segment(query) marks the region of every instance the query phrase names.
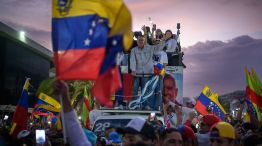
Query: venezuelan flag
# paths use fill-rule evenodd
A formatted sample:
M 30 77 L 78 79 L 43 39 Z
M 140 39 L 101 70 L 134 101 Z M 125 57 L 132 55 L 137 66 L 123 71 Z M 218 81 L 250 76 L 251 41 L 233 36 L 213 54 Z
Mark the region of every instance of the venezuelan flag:
M 107 43 L 107 39 L 109 31 L 109 22 L 106 13 L 98 0 L 97 1 L 77 0 L 72 1 L 58 0 L 53 0 L 53 6 L 52 31 L 53 47 L 55 64 L 56 68 L 56 75 L 58 79 L 70 80 L 77 79 L 87 80 L 89 79 L 93 80 L 96 79 L 100 70 L 100 66 L 102 62 L 105 55 L 105 48 Z
M 131 16 L 129 11 L 125 5 L 122 0 L 117 0 L 113 2 L 108 0 L 102 2 L 102 4 L 109 15 L 109 20 L 113 24 L 110 30 L 109 35 L 108 42 L 106 46 L 106 54 L 101 67 L 98 79 L 96 81 L 92 90 L 92 94 L 103 104 L 110 106 L 114 105 L 110 99 L 112 94 L 114 94 L 117 90 L 121 88 L 122 84 L 117 59 L 117 54 L 121 52 L 125 49 L 126 50 L 130 48 L 132 44 L 131 20 Z
M 113 102 L 110 102 L 110 97 L 117 89 L 121 87 L 121 83 L 118 68 L 116 64 L 116 54 L 124 49 L 130 48 L 132 44 L 131 16 L 129 11 L 122 0 L 113 0 L 115 1 L 107 0 L 73 0 L 53 0 L 53 6 L 52 33 L 54 56 L 56 71 L 56 75 L 58 79 L 69 80 L 96 80 L 95 84 L 92 90 L 92 94 L 103 104 L 110 106 Z
M 195 108 L 200 114 L 204 115 L 209 114 L 207 110 L 207 107 L 211 107 L 212 108 L 212 112 L 216 115 L 222 120 L 224 120 L 226 113 L 226 112 L 220 103 L 219 104 L 218 98 L 218 94 L 216 93 L 212 93 L 212 92 L 208 86 L 205 86 L 202 92 L 197 100 L 195 107 Z
M 28 91 L 30 84 L 29 80 L 31 79 L 27 78 L 23 87 L 22 94 L 20 98 L 16 107 L 15 113 L 14 113 L 12 121 L 12 126 L 9 134 L 13 136 L 11 137 L 16 137 L 19 132 L 27 129 L 28 109 Z
M 50 105 L 56 108 L 57 109 L 61 109 L 61 106 L 59 102 L 58 102 L 54 99 L 46 94 L 45 94 L 41 92 L 38 97 L 38 100 L 35 107 L 37 107 L 39 105 L 45 104 L 46 105 Z
M 92 94 L 102 103 L 106 103 L 107 106 L 112 106 L 112 101 L 110 100 L 111 96 L 112 95 L 119 89 L 120 89 L 122 85 L 121 80 L 119 69 L 119 67 L 116 63 L 116 56 L 118 52 L 122 51 L 122 38 L 121 36 L 117 36 L 110 39 L 108 46 L 106 47 L 111 49 L 110 50 L 106 56 L 103 63 L 100 71 L 100 75 L 98 79 L 96 81 L 92 89 Z
M 59 102 L 58 102 L 54 99 L 46 94 L 45 94 L 41 92 L 38 97 L 38 99 L 36 105 L 35 105 L 33 110 L 32 113 L 35 117 L 37 117 L 41 116 L 41 118 L 45 118 L 52 122 L 54 124 L 56 124 L 58 119 L 59 119 L 60 114 L 61 110 L 61 106 Z

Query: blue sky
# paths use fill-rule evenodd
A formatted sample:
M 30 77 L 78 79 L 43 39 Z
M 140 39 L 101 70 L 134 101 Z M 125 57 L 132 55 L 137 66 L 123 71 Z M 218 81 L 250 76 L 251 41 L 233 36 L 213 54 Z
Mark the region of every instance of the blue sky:
M 133 29 L 138 30 L 144 25 L 150 25 L 148 18 L 150 16 L 155 24 L 164 31 L 170 29 L 175 32 L 177 22 L 181 23 L 181 43 L 185 54 L 184 61 L 187 67 L 184 71 L 184 96 L 196 96 L 200 94 L 202 88 L 206 85 L 210 85 L 213 90 L 221 94 L 240 89 L 245 90 L 245 77 L 244 66 L 254 67 L 261 79 L 262 77 L 262 14 L 262 0 L 160 0 L 124 0 L 131 11 L 133 18 Z M 28 0 L 24 1 L 18 0 L 0 0 L 0 21 L 4 22 L 17 30 L 24 30 L 28 37 L 38 42 L 51 50 L 51 0 Z

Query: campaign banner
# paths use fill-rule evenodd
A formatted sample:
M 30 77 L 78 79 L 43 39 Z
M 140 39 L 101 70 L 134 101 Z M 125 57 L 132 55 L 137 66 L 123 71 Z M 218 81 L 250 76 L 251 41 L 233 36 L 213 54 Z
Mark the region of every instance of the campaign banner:
M 173 91 L 177 93 L 176 94 L 172 96 L 176 96 L 177 97 L 173 97 L 171 98 L 175 99 L 178 103 L 183 104 L 183 66 L 167 66 L 166 69 L 166 74 L 168 74 L 172 76 L 175 82 L 176 87 L 173 87 L 178 89 L 175 91 Z M 170 100 L 173 101 L 174 103 L 174 100 Z

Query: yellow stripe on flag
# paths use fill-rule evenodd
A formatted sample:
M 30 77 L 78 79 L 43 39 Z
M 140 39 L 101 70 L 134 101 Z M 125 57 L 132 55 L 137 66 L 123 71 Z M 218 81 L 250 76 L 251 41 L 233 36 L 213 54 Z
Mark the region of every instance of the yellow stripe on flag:
M 61 110 L 62 109 L 58 109 L 49 105 L 43 104 L 39 105 L 35 108 L 42 108 L 52 112 L 60 112 Z
M 107 18 L 107 14 L 104 8 L 101 4 L 101 0 L 76 0 L 63 2 L 67 4 L 58 4 L 62 2 L 58 0 L 53 0 L 52 9 L 53 18 L 58 18 L 71 17 L 87 15 L 97 14 L 101 17 Z
M 16 123 L 13 123 L 11 128 L 9 134 L 12 135 L 16 127 Z
M 30 78 L 27 78 L 23 87 L 23 91 L 24 90 L 28 91 L 30 84 L 29 80 L 30 82 Z
M 57 131 L 58 130 L 62 130 L 62 124 L 60 118 L 58 118 L 56 124 Z
M 61 106 L 59 102 L 58 102 L 54 99 L 46 94 L 45 94 L 41 92 L 38 97 L 40 99 L 53 106 L 58 109 L 61 109 Z
M 111 28 L 109 34 L 110 37 L 120 34 L 124 35 L 123 42 L 125 50 L 127 50 L 132 46 L 133 40 L 132 29 L 132 25 L 131 20 L 132 22 L 131 14 L 128 9 L 126 5 L 124 4 L 123 0 L 113 0 L 115 1 L 109 0 L 78 0 L 68 1 L 62 2 L 58 0 L 53 0 L 52 6 L 52 17 L 55 18 L 61 18 L 72 17 L 90 15 L 96 14 L 101 17 L 109 20 L 109 27 Z
M 209 87 L 207 86 L 205 86 L 202 92 L 205 96 L 206 96 L 212 101 L 222 110 L 225 115 L 226 113 L 226 112 L 218 100 L 218 93 L 213 93 Z

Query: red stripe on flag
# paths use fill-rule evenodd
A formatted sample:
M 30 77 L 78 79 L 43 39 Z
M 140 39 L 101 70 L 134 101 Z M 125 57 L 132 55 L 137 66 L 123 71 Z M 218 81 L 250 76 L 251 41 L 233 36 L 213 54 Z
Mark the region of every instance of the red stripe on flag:
M 112 107 L 113 105 L 112 101 L 111 100 L 111 96 L 122 86 L 119 71 L 119 66 L 116 66 L 113 68 L 108 69 L 105 73 L 99 76 L 94 85 L 92 89 L 92 95 L 96 97 L 100 102 L 100 103 L 109 107 Z
M 246 89 L 246 94 L 249 99 L 259 107 L 262 108 L 262 97 L 261 97 L 255 93 L 255 92 L 251 90 L 249 86 L 247 86 Z
M 126 73 L 128 74 L 123 74 L 123 90 L 124 100 L 130 101 L 132 98 L 133 81 L 133 75 Z
M 98 76 L 100 69 L 105 53 L 105 48 L 96 48 L 92 49 L 75 49 L 67 50 L 63 52 L 56 52 L 54 53 L 54 57 L 56 68 L 56 73 L 57 79 L 62 80 L 95 80 Z
M 91 110 L 92 110 L 89 103 L 88 99 L 87 98 L 89 97 L 84 97 L 84 103 L 89 113 Z
M 207 115 L 208 114 L 207 109 L 208 108 L 204 105 L 198 100 L 196 103 L 195 108 L 201 115 Z
M 27 128 L 27 120 L 28 114 L 27 116 L 28 110 L 28 109 L 23 107 L 18 104 L 16 107 L 16 110 L 13 116 L 12 122 L 17 124 L 16 125 L 16 126 L 12 134 L 10 134 L 14 137 L 16 137 L 19 132 L 23 130 L 26 130 Z

